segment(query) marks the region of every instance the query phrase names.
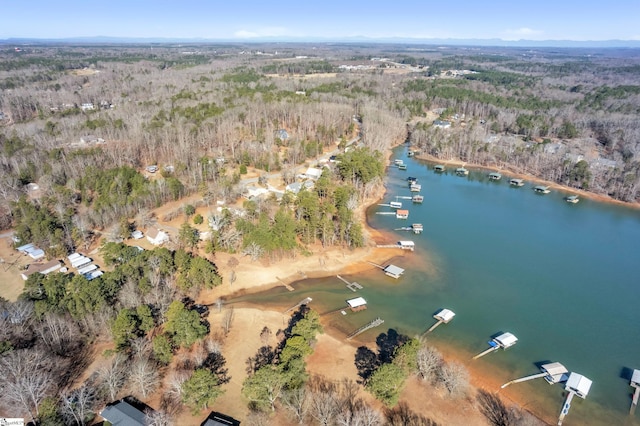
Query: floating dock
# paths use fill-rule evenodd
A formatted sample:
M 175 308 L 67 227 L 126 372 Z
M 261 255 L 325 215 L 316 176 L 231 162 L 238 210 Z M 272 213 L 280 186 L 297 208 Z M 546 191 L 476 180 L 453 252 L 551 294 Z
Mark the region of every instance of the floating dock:
M 511 186 L 520 187 L 524 186 L 524 182 L 523 179 L 513 178 L 511 179 L 510 179 L 509 183 Z
M 490 180 L 497 181 L 501 179 L 502 177 L 501 173 L 493 172 L 488 175 L 488 176 Z
M 443 309 L 432 316 L 438 321 L 430 327 L 425 333 L 426 334 L 432 331 L 441 324 L 450 322 L 456 314 L 454 312 L 448 309 Z
M 570 404 L 573 397 L 575 394 L 581 398 L 585 399 L 589 391 L 592 384 L 591 380 L 577 373 L 571 372 L 565 386 L 565 390 L 568 391 L 568 394 L 562 408 L 557 425 L 561 426 L 565 416 L 568 414 L 570 408 Z
M 365 325 L 361 327 L 347 336 L 347 340 L 350 340 L 360 334 L 370 329 L 378 326 L 384 323 L 384 322 L 385 321 L 378 317 L 372 321 Z
M 424 200 L 424 196 L 420 195 L 421 194 L 417 194 L 410 198 L 413 203 L 422 203 Z
M 413 192 L 420 192 L 421 190 L 421 185 L 417 183 L 413 182 L 415 183 L 411 183 L 410 187 L 410 191 Z
M 462 167 L 460 167 L 455 170 L 456 175 L 461 176 L 466 176 L 470 173 L 469 172 L 466 168 Z
M 518 383 L 539 378 L 544 378 L 549 384 L 553 384 L 567 381 L 569 372 L 564 365 L 558 362 L 554 362 L 552 363 L 544 364 L 540 366 L 541 373 L 536 374 L 512 380 L 502 385 L 501 388 L 504 388 L 512 384 Z
M 435 165 L 434 168 L 434 172 L 442 173 L 443 172 L 446 170 L 444 165 Z
M 500 348 L 506 349 L 516 344 L 518 339 L 512 333 L 506 332 L 494 338 L 488 342 L 490 347 L 482 353 L 476 355 L 471 359 L 477 359 Z
M 350 282 L 344 278 L 339 275 L 337 275 L 337 278 L 344 282 L 346 285 L 351 291 L 355 292 L 358 290 L 363 288 L 362 285 L 361 285 L 356 282 Z
M 578 195 L 570 195 L 572 196 L 567 196 L 565 199 L 566 202 L 574 204 L 578 203 L 580 201 L 578 197 Z

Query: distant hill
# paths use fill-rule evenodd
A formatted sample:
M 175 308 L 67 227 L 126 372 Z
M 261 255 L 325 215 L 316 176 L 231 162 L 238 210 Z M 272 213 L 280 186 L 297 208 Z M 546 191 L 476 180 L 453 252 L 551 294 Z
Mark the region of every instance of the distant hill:
M 192 44 L 215 43 L 231 43 L 246 44 L 279 42 L 296 43 L 343 43 L 394 44 L 434 45 L 455 46 L 486 46 L 509 47 L 603 48 L 640 48 L 640 40 L 596 40 L 584 41 L 562 40 L 513 40 L 491 39 L 467 39 L 409 38 L 394 37 L 386 38 L 373 38 L 364 36 L 340 38 L 326 38 L 320 37 L 298 38 L 268 37 L 243 39 L 239 38 L 219 39 L 196 38 L 128 37 L 95 36 L 91 37 L 45 38 L 14 38 L 0 39 L 0 45 L 49 44 L 132 44 L 151 43 L 166 44 L 171 43 Z

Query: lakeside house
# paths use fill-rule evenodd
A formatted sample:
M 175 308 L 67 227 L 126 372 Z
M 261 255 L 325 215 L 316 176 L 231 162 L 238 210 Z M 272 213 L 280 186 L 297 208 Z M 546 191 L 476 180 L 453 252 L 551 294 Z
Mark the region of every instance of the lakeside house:
M 169 241 L 169 235 L 163 231 L 156 228 L 151 228 L 153 229 L 148 230 L 146 236 L 147 240 L 153 245 L 160 245 L 165 242 Z

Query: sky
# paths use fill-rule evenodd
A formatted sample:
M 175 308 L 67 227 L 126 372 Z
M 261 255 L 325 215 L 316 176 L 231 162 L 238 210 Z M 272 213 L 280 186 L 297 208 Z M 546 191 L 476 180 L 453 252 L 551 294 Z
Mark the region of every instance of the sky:
M 640 40 L 640 0 L 589 1 L 585 0 L 541 0 L 530 2 L 496 0 L 485 2 L 466 0 L 449 1 L 409 0 L 384 1 L 378 0 L 321 0 L 314 2 L 302 0 L 102 0 L 31 0 L 27 2 L 5 0 L 0 2 L 0 38 L 44 38 L 48 39 L 98 36 L 148 38 L 200 38 L 245 41 L 258 40 L 269 37 L 279 40 L 296 41 L 365 37 L 375 39 L 401 38 L 432 39 L 572 40 L 579 41 L 624 40 Z

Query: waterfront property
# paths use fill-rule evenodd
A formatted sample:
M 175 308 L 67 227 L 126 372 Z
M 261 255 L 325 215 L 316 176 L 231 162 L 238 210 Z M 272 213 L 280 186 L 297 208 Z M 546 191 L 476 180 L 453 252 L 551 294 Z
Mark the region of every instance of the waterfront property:
M 533 187 L 534 192 L 541 194 L 546 194 L 550 193 L 548 186 L 545 186 L 539 185 Z
M 404 269 L 391 264 L 387 266 L 382 270 L 386 273 L 385 274 L 393 278 L 397 279 L 404 273 Z
M 517 187 L 520 187 L 524 186 L 524 182 L 523 179 L 513 178 L 509 180 L 510 185 Z
M 490 180 L 496 181 L 500 180 L 502 176 L 501 174 L 496 172 L 493 172 L 488 175 L 488 176 Z

